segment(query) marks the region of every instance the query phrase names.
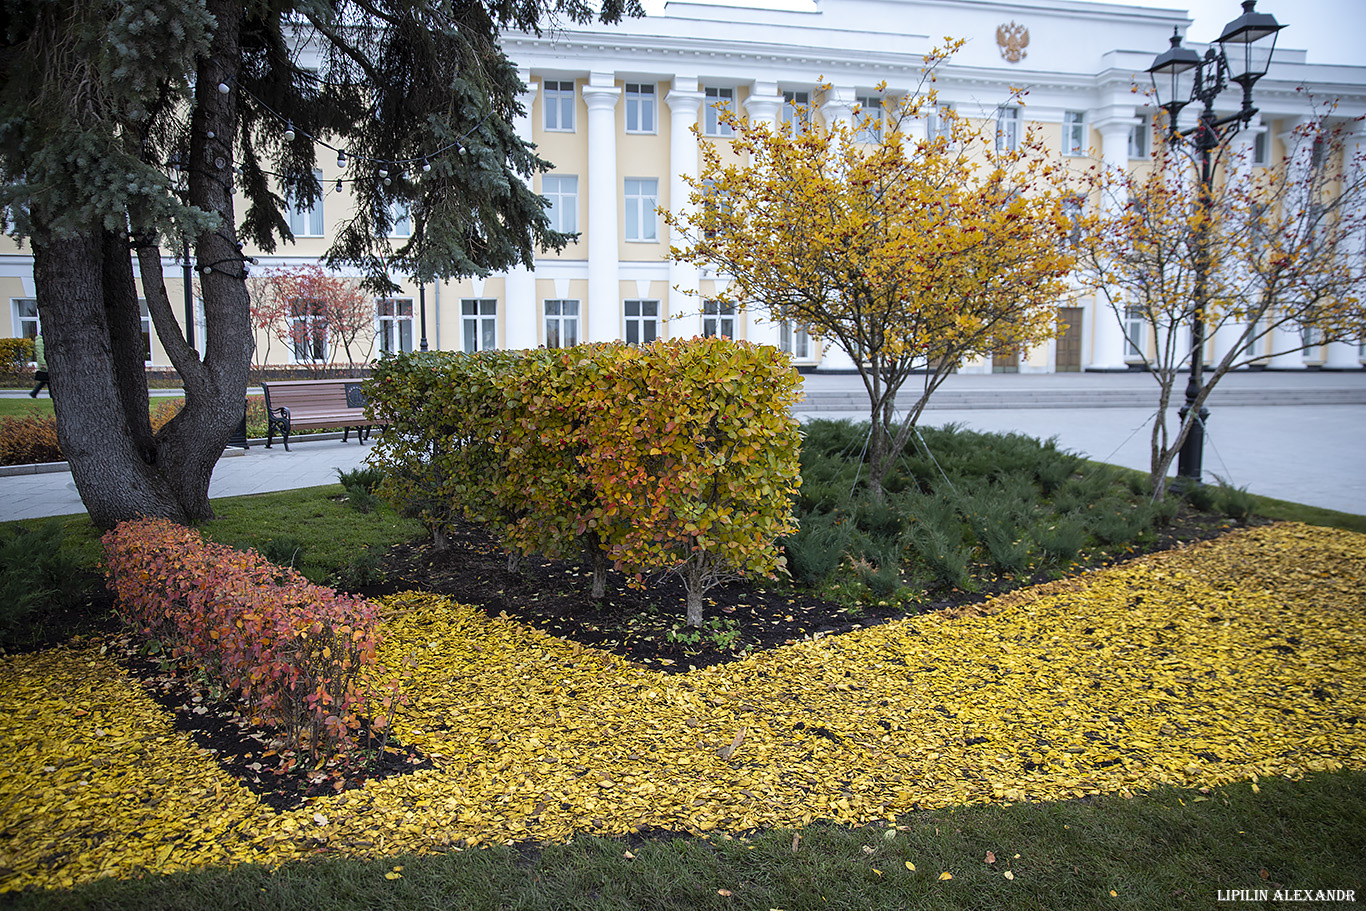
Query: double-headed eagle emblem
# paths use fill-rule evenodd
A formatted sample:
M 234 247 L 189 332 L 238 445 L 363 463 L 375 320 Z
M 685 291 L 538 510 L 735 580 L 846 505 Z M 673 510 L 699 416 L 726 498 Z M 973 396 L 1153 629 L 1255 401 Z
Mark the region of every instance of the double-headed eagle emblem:
M 1027 27 L 1016 24 L 1013 20 L 1007 25 L 998 25 L 996 32 L 996 39 L 1003 58 L 1012 63 L 1017 63 L 1026 56 L 1025 48 L 1029 45 L 1029 33 Z

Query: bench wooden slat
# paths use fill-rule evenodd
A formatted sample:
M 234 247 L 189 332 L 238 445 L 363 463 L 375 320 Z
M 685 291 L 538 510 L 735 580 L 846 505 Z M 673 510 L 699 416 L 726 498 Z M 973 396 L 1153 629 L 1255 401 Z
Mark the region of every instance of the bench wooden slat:
M 268 427 L 266 448 L 270 448 L 275 430 L 280 430 L 287 452 L 289 434 L 296 429 L 318 429 L 339 428 L 344 430 L 344 440 L 348 438 L 350 429 L 355 428 L 361 442 L 375 423 L 364 416 L 363 398 L 359 393 L 360 379 L 333 379 L 262 382 L 268 414 Z M 349 396 L 347 387 L 355 387 Z

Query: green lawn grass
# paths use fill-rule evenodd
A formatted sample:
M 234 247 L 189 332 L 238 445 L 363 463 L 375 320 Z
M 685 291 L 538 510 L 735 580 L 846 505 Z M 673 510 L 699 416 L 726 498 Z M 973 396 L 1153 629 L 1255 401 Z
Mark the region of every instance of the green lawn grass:
M 26 397 L 16 398 L 0 397 L 0 418 L 24 416 L 35 410 L 42 415 L 50 415 L 54 413 L 52 399 L 44 392 L 35 399 Z M 149 408 L 170 401 L 183 399 L 183 396 L 149 396 Z
M 715 836 L 624 840 L 582 836 L 565 845 L 496 847 L 426 856 L 392 856 L 366 860 L 323 857 L 274 869 L 253 865 L 123 881 L 106 879 L 69 891 L 24 894 L 12 906 L 21 909 L 357 909 L 639 909 L 693 911 L 712 909 L 959 909 L 1228 908 L 1219 890 L 1352 890 L 1360 902 L 1366 890 L 1366 772 L 1316 774 L 1300 781 L 1263 779 L 1256 794 L 1246 781 L 1202 793 L 1167 788 L 1127 800 L 1116 796 L 1054 803 L 974 806 L 909 814 L 889 823 L 853 829 L 818 823 L 805 829 L 758 832 L 746 837 Z M 1313 907 L 1348 907 L 1348 902 L 1314 902 Z M 1251 907 L 1282 907 L 1281 903 L 1258 902 Z

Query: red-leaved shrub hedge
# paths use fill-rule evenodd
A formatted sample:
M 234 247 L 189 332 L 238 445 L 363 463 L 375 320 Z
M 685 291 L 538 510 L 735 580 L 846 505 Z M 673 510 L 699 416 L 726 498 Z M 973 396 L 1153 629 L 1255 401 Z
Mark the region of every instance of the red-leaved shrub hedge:
M 63 461 L 58 440 L 55 417 L 50 414 L 45 415 L 35 410 L 25 415 L 0 418 L 0 465 L 21 465 Z
M 254 551 L 241 551 L 202 539 L 197 532 L 163 519 L 124 522 L 103 537 L 107 575 L 118 596 L 120 613 L 146 633 L 172 645 L 174 656 L 189 660 L 239 696 L 256 720 L 284 729 L 287 749 L 306 750 L 313 756 L 350 752 L 387 729 L 388 716 L 397 699 L 398 685 L 377 661 L 380 638 L 378 610 L 375 604 L 310 583 L 293 570 L 274 565 Z

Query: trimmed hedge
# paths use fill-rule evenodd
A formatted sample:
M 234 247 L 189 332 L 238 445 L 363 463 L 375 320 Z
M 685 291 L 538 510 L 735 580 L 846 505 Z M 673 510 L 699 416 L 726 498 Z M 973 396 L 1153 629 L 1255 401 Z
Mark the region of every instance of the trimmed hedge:
M 287 749 L 306 751 L 314 758 L 331 753 L 349 753 L 385 731 L 399 688 L 376 659 L 381 640 L 377 605 L 309 583 L 296 571 L 274 565 L 254 551 L 240 551 L 205 540 L 195 531 L 165 520 L 124 522 L 104 536 L 106 574 L 118 596 L 118 612 L 146 634 L 170 643 L 174 657 L 187 659 L 240 698 L 256 720 L 283 728 Z
M 694 338 L 633 347 L 618 343 L 516 352 L 426 353 L 384 359 L 367 387 L 371 418 L 389 425 L 371 457 L 388 475 L 381 492 L 400 508 L 423 519 L 439 545 L 449 524 L 461 518 L 492 529 L 512 555 L 536 552 L 555 559 L 581 552 L 593 567 L 594 596 L 602 597 L 607 562 L 634 576 L 635 585 L 656 572 L 678 572 L 688 590 L 688 623 L 701 624 L 701 596 L 712 586 L 735 576 L 771 575 L 783 565 L 776 539 L 796 529 L 790 511 L 799 480 L 799 430 L 789 412 L 797 397 L 798 376 L 777 349 L 723 339 Z

